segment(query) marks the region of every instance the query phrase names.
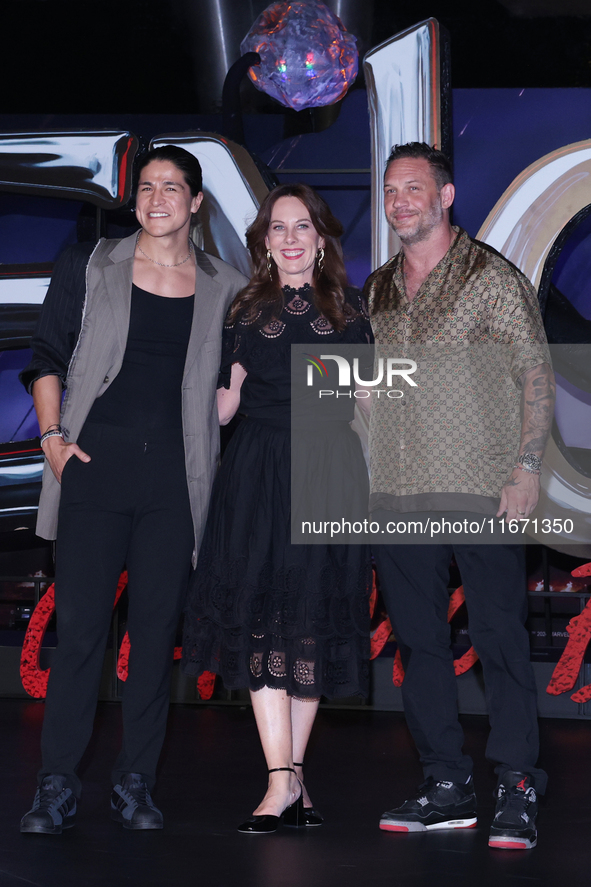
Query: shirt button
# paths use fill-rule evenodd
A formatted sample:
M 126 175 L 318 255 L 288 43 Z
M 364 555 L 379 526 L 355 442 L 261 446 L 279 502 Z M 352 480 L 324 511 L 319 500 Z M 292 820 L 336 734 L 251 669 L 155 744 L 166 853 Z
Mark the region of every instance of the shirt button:
M 405 449 L 405 444 L 403 443 L 400 444 L 400 449 L 403 450 Z
M 104 380 L 104 384 L 110 383 L 109 382 L 109 377 L 107 376 L 105 376 Z

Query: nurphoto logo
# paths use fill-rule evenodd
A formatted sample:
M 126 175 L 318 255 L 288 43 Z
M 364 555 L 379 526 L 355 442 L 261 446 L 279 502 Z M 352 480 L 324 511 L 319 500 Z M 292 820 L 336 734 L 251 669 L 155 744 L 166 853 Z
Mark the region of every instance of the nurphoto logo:
M 416 382 L 410 376 L 417 371 L 417 363 L 411 359 L 401 358 L 379 358 L 377 362 L 377 375 L 375 379 L 367 380 L 360 379 L 359 358 L 354 358 L 351 362 L 341 355 L 331 354 L 325 354 L 318 356 L 306 354 L 305 359 L 307 363 L 307 386 L 311 388 L 314 384 L 314 369 L 319 372 L 321 379 L 328 378 L 328 371 L 324 361 L 335 361 L 338 369 L 338 386 L 350 390 L 344 392 L 327 389 L 320 389 L 318 393 L 319 398 L 330 396 L 342 397 L 369 398 L 374 394 L 379 398 L 382 394 L 392 399 L 398 399 L 404 397 L 404 391 L 393 387 L 395 378 L 398 382 L 401 379 L 411 387 L 418 387 Z M 352 391 L 352 379 L 358 388 Z M 386 387 L 378 387 L 385 382 Z

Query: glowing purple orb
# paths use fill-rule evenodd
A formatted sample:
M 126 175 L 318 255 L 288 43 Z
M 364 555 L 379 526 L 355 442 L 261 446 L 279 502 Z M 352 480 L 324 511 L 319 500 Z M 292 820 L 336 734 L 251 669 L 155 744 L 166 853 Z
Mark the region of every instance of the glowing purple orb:
M 273 2 L 257 19 L 241 44 L 242 55 L 253 50 L 261 55 L 261 65 L 249 69 L 249 75 L 254 85 L 282 104 L 296 110 L 333 104 L 343 97 L 358 74 L 358 54 L 355 37 L 345 30 L 339 18 L 324 4 L 315 0 L 306 2 Z

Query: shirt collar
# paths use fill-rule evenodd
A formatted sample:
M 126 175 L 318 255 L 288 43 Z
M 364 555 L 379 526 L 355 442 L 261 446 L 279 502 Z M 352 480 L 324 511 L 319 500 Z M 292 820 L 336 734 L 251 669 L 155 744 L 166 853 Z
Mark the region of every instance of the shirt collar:
M 467 233 L 458 226 L 451 226 L 455 234 L 448 250 L 441 260 L 431 271 L 419 289 L 415 297 L 412 301 L 416 301 L 432 281 L 434 277 L 442 277 L 453 262 L 466 253 L 470 246 L 471 240 Z M 412 303 L 407 297 L 403 269 L 404 269 L 403 254 L 402 249 L 396 256 L 393 279 L 401 298 L 401 304 L 407 305 Z

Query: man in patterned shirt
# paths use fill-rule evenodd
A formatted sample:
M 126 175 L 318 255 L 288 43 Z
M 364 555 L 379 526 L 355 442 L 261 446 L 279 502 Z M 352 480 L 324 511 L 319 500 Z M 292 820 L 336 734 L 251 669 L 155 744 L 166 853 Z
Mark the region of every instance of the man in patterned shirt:
M 547 775 L 537 767 L 538 735 L 535 683 L 529 655 L 529 637 L 524 625 L 527 608 L 524 546 L 495 541 L 504 516 L 507 522 L 529 517 L 538 502 L 541 461 L 553 414 L 554 382 L 536 294 L 528 280 L 500 255 L 450 224 L 450 209 L 455 195 L 448 158 L 422 142 L 393 148 L 383 181 L 386 218 L 401 241 L 401 251 L 369 277 L 366 287 L 378 356 L 415 359 L 417 386 L 372 399 L 370 436 L 372 520 L 378 521 L 388 543 L 373 546 L 379 580 L 406 671 L 402 689 L 407 722 L 419 751 L 426 781 L 414 797 L 381 816 L 380 828 L 391 831 L 418 831 L 472 827 L 477 823 L 471 759 L 463 753 L 463 734 L 458 721 L 456 681 L 447 619 L 449 566 L 453 555 L 460 570 L 468 608 L 470 638 L 482 662 L 491 729 L 486 753 L 498 773 L 497 804 L 488 845 L 523 850 L 536 846 L 536 793 L 544 793 Z M 430 544 L 420 544 L 420 532 L 427 533 Z M 433 539 L 433 528 L 447 530 Z M 393 527 L 400 542 L 392 545 Z M 454 526 L 465 530 L 456 538 Z

